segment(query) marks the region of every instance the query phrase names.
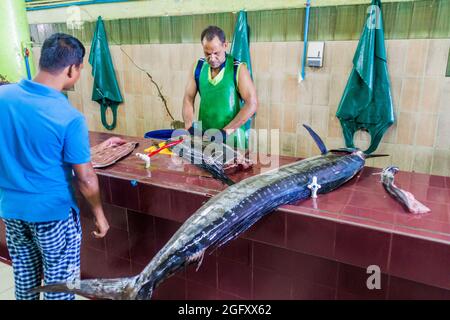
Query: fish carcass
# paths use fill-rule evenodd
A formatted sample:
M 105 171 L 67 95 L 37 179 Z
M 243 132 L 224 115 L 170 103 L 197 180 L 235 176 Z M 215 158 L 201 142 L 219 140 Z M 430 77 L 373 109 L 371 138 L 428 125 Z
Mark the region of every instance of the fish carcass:
M 385 190 L 408 211 L 414 214 L 421 214 L 430 212 L 431 210 L 423 204 L 416 199 L 413 194 L 396 186 L 394 182 L 394 178 L 395 174 L 399 172 L 399 168 L 394 166 L 387 166 L 381 173 L 381 181 Z
M 140 274 L 132 277 L 111 279 L 87 279 L 68 284 L 64 283 L 52 284 L 37 288 L 33 290 L 52 292 L 70 292 L 99 298 L 116 299 L 150 299 L 153 291 L 160 283 L 187 265 L 194 263 L 201 264 L 206 249 L 215 249 L 240 235 L 264 216 L 282 205 L 306 199 L 311 196 L 311 189 L 307 186 L 314 180 L 320 184 L 319 194 L 327 193 L 339 187 L 357 174 L 364 166 L 366 157 L 371 157 L 356 149 L 341 149 L 328 151 L 320 138 L 309 127 L 305 126 L 321 149 L 321 155 L 301 160 L 261 174 L 247 178 L 229 187 L 209 200 L 190 217 L 184 223 L 149 263 Z

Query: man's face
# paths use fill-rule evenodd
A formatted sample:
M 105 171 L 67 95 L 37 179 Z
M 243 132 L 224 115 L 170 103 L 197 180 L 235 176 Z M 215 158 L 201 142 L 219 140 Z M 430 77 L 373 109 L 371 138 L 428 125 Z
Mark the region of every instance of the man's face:
M 71 89 L 79 79 L 81 74 L 81 71 L 83 67 L 83 64 L 80 64 L 78 67 L 74 65 L 70 66 L 67 72 L 66 83 L 65 81 L 64 90 L 66 90 Z
M 205 38 L 203 39 L 202 44 L 206 60 L 212 68 L 219 68 L 221 64 L 225 61 L 227 45 L 227 42 L 224 43 L 223 44 L 217 36 L 210 41 Z

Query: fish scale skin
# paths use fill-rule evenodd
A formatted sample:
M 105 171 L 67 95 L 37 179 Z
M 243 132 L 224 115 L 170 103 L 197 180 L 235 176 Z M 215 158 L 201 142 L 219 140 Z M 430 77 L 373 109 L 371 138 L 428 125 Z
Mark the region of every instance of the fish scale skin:
M 243 232 L 265 215 L 281 205 L 301 200 L 310 197 L 310 191 L 307 187 L 313 176 L 317 176 L 318 182 L 321 186 L 318 193 L 322 194 L 333 190 L 350 179 L 361 170 L 364 165 L 364 160 L 354 154 L 342 156 L 334 154 L 328 154 L 296 162 L 257 176 L 253 176 L 231 186 L 219 194 L 213 197 L 200 208 L 189 218 L 185 222 L 162 249 L 158 253 L 144 271 L 140 281 L 145 282 L 152 278 L 156 285 L 185 265 L 188 258 L 213 245 L 222 245 L 219 240 L 223 238 L 229 240 Z

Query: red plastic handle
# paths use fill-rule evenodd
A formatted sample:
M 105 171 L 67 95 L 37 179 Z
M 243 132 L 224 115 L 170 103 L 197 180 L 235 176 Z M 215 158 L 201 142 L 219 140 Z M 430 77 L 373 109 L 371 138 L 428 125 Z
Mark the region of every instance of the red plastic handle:
M 150 157 L 160 152 L 165 149 L 176 145 L 182 142 L 184 140 L 182 139 L 179 140 L 170 142 L 165 144 L 165 145 L 150 153 L 147 155 Z

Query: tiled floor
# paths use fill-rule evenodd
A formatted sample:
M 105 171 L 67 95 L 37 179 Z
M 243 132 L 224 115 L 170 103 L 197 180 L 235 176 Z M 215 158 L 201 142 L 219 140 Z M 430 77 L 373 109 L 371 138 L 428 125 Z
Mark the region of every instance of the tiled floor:
M 14 286 L 13 271 L 12 267 L 4 263 L 0 262 L 0 300 L 15 300 L 14 291 Z M 76 300 L 89 300 L 85 298 L 80 296 L 76 296 Z

